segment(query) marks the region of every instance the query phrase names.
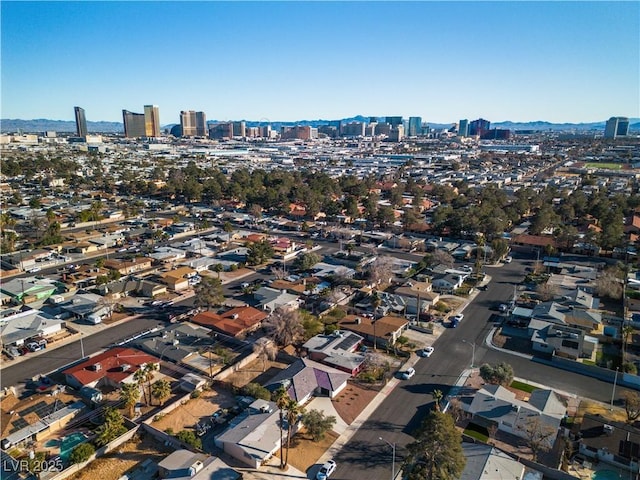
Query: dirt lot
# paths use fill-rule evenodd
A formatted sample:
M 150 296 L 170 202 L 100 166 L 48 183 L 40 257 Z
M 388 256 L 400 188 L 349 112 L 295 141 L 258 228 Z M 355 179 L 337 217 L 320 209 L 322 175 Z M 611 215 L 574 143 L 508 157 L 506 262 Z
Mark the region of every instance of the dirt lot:
M 164 416 L 160 420 L 152 422 L 153 427 L 163 431 L 170 428 L 176 433 L 185 429 L 194 428 L 197 423 L 207 417 L 209 417 L 220 408 L 229 408 L 235 404 L 235 400 L 232 393 L 219 388 L 215 390 L 205 390 L 199 398 L 195 398 L 190 399 L 183 405 L 177 408 Z
M 268 360 L 263 364 L 262 360 L 258 359 L 235 372 L 225 379 L 225 382 L 239 388 L 251 382 L 257 382 L 262 384 L 272 378 L 279 372 L 289 366 L 289 363 L 285 363 L 284 359 L 279 355 L 274 361 Z
M 135 437 L 130 441 L 125 443 L 118 449 L 90 463 L 80 472 L 69 478 L 72 480 L 117 480 L 128 471 L 133 469 L 137 465 L 148 459 L 158 462 L 162 460 L 167 454 L 171 453 L 171 449 L 165 449 L 165 447 L 150 436 L 145 436 L 141 439 Z
M 323 440 L 316 442 L 309 436 L 304 433 L 304 430 L 302 430 L 292 438 L 288 456 L 289 462 L 292 466 L 304 472 L 309 468 L 314 465 L 317 461 L 333 443 L 339 436 L 334 432 L 330 432 L 326 434 Z M 287 453 L 285 448 L 282 452 L 286 459 Z M 279 457 L 279 450 L 275 456 Z
M 351 424 L 378 393 L 379 388 L 362 386 L 355 383 L 349 382 L 347 386 L 333 401 L 334 407 L 340 416 L 347 424 Z

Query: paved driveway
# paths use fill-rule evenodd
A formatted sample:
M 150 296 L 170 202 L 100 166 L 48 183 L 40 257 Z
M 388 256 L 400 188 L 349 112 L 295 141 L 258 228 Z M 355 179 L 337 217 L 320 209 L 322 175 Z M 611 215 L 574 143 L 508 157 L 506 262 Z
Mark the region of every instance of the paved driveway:
M 320 410 L 327 416 L 332 416 L 336 417 L 336 422 L 333 429 L 339 436 L 347 429 L 348 425 L 340 416 L 337 412 L 330 398 L 326 397 L 314 397 L 305 407 L 305 411 L 314 410 Z

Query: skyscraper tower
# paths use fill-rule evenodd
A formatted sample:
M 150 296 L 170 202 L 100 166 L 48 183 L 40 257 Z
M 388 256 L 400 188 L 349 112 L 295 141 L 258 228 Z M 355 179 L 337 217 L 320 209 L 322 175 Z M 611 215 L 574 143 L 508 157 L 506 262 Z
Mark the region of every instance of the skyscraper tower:
M 459 121 L 458 132 L 458 136 L 463 137 L 467 137 L 469 134 L 469 124 L 468 119 L 463 119 Z
M 195 113 L 196 136 L 201 137 L 205 137 L 208 135 L 208 131 L 205 113 L 200 111 Z
M 143 114 L 131 112 L 127 110 L 123 110 L 123 120 L 125 133 L 125 137 L 129 138 L 146 137 L 145 124 L 145 115 Z
M 409 117 L 408 130 L 408 136 L 412 137 L 417 136 L 422 134 L 422 117 Z
M 74 109 L 75 114 L 76 128 L 77 136 L 86 139 L 87 135 L 87 127 L 85 114 L 85 110 L 81 107 L 75 106 Z
M 159 111 L 159 107 L 155 105 L 144 105 L 145 136 L 148 137 L 160 137 L 160 128 Z

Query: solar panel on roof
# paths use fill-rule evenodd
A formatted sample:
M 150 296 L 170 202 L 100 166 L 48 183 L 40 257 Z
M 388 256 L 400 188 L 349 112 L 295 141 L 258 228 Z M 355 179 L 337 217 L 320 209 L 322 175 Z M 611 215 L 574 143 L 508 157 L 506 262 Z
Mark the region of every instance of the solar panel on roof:
M 335 349 L 339 349 L 347 351 L 348 350 L 354 346 L 359 340 L 360 339 L 352 335 L 349 335 L 340 342 L 335 348 Z

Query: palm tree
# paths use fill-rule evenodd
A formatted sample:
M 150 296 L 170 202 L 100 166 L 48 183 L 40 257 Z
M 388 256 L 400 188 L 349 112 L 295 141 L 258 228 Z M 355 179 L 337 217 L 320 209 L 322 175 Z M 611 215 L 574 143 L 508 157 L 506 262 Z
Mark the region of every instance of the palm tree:
M 160 404 L 164 404 L 165 400 L 170 397 L 171 393 L 171 387 L 169 381 L 162 379 L 157 381 L 153 384 L 152 391 L 152 396 L 157 399 Z
M 442 391 L 438 389 L 437 389 L 432 392 L 432 393 L 435 403 L 434 408 L 436 411 L 440 411 L 441 405 L 442 400 L 444 395 Z
M 622 363 L 626 362 L 625 361 L 626 352 L 626 348 L 630 338 L 634 331 L 634 328 L 630 325 L 626 325 L 622 327 Z
M 299 422 L 299 418 L 304 412 L 304 408 L 299 405 L 297 401 L 293 399 L 288 399 L 286 406 L 287 430 L 288 430 L 286 456 L 284 464 L 285 468 L 288 464 L 288 457 L 290 446 L 290 442 L 294 425 Z
M 147 363 L 143 368 L 144 375 L 144 379 L 147 383 L 148 395 L 149 404 L 151 404 L 152 393 L 151 386 L 151 382 L 154 377 L 154 372 L 159 370 L 159 365 L 155 363 Z
M 133 377 L 136 382 L 136 384 L 138 388 L 142 387 L 142 392 L 144 396 L 144 400 L 145 404 L 148 404 L 147 395 L 146 389 L 144 387 L 144 383 L 146 380 L 146 375 L 143 368 L 139 368 L 134 374 Z
M 129 417 L 132 417 L 134 412 L 134 408 L 139 399 L 141 395 L 139 385 L 136 383 L 122 383 L 120 390 L 120 399 L 129 410 Z
M 274 399 L 277 406 L 279 410 L 279 414 L 280 446 L 280 468 L 284 469 L 283 441 L 283 433 L 285 410 L 288 402 L 290 398 L 283 384 L 274 392 Z

